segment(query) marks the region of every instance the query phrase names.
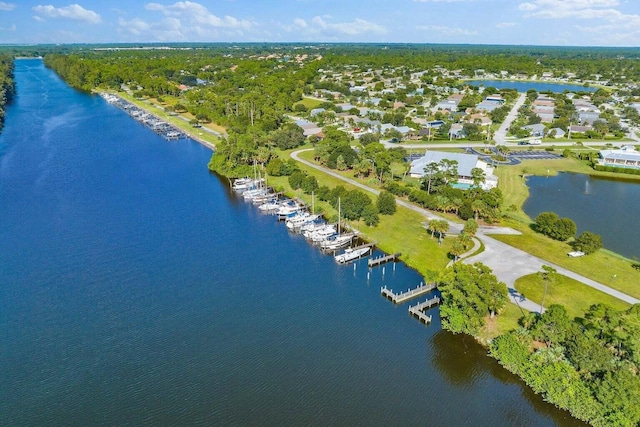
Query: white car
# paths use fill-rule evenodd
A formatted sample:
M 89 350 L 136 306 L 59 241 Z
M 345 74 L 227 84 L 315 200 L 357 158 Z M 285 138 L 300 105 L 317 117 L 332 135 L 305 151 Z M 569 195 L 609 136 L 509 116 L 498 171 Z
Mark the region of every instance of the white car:
M 585 255 L 585 253 L 581 251 L 573 251 L 566 254 L 570 257 L 580 257 Z

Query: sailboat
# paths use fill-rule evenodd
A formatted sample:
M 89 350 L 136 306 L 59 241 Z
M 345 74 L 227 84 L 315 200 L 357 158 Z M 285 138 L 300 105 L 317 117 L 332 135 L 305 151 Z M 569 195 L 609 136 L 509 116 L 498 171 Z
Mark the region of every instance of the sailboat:
M 347 246 L 356 237 L 355 233 L 348 233 L 342 234 L 341 231 L 340 218 L 341 220 L 341 200 L 339 197 L 338 202 L 338 214 L 337 235 L 329 237 L 326 240 L 322 241 L 320 245 L 323 250 L 333 250 L 341 248 Z

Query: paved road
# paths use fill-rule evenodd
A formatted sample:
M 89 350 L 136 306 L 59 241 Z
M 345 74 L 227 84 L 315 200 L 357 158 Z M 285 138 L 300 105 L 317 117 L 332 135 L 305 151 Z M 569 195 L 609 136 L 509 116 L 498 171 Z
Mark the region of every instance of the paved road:
M 520 93 L 519 96 L 514 105 L 501 125 L 494 135 L 494 139 L 497 145 L 505 145 L 507 142 L 506 137 L 508 128 L 518 115 L 518 111 L 525 101 L 526 97 L 526 93 Z
M 489 234 L 496 234 L 513 233 L 513 230 L 503 227 L 481 227 L 477 233 L 477 237 L 483 242 L 485 249 L 481 254 L 465 259 L 461 262 L 469 263 L 482 262 L 491 268 L 496 276 L 508 286 L 511 301 L 523 308 L 532 311 L 540 312 L 540 306 L 520 295 L 513 287 L 517 278 L 541 271 L 542 265 L 548 265 L 554 268 L 561 274 L 571 278 L 631 304 L 638 304 L 640 300 L 556 265 L 492 238 Z M 292 152 L 291 157 L 297 161 L 355 186 L 363 190 L 377 195 L 380 191 L 365 185 L 350 178 L 345 177 L 336 172 L 300 158 L 299 154 L 304 151 L 309 151 L 313 149 L 305 149 Z M 402 200 L 397 199 L 397 204 L 421 214 L 427 219 L 445 219 L 432 212 Z M 459 233 L 463 226 L 448 220 L 452 233 Z

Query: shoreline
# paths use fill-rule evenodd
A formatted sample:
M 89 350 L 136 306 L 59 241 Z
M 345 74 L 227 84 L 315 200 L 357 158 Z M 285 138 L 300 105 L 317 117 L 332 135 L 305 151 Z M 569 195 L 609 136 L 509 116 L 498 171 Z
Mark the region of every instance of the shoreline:
M 135 101 L 127 99 L 117 92 L 97 91 L 93 93 L 96 93 L 102 96 L 105 94 L 116 97 L 122 101 L 131 103 L 157 119 L 162 121 L 166 121 L 166 119 L 161 117 L 154 111 L 150 108 L 150 104 L 136 100 Z M 216 149 L 215 144 L 200 137 L 194 134 L 193 129 L 189 129 L 189 124 L 185 121 L 184 124 L 169 123 L 180 129 L 187 137 L 209 149 L 215 154 Z M 179 120 L 187 120 L 183 117 Z M 173 117 L 179 117 L 178 115 Z

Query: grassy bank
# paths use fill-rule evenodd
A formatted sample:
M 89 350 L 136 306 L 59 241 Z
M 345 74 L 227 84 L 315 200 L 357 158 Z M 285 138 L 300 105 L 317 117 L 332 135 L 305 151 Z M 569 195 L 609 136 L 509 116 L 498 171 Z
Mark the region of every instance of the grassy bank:
M 189 122 L 193 117 L 188 113 L 182 113 L 175 115 L 171 115 L 166 112 L 163 107 L 156 102 L 149 100 L 140 100 L 125 92 L 117 92 L 117 95 L 140 108 L 151 113 L 180 129 L 195 140 L 202 140 L 210 144 L 214 145 L 220 140 L 217 136 L 198 128 L 194 128 Z M 212 124 L 204 124 L 202 126 L 217 131 L 225 129 Z
M 557 275 L 556 282 L 548 284 L 544 304 L 547 307 L 552 304 L 559 304 L 565 306 L 567 312 L 571 318 L 582 317 L 589 307 L 596 301 L 609 305 L 618 310 L 624 310 L 630 307 L 630 305 L 609 295 L 585 285 L 566 276 Z M 516 281 L 515 288 L 528 299 L 541 305 L 545 286 L 543 281 L 537 274 L 533 274 L 522 277 Z
M 401 260 L 424 276 L 429 277 L 435 272 L 442 271 L 450 260 L 448 253 L 454 238 L 445 239 L 440 247 L 435 239 L 431 239 L 430 235 L 422 224 L 425 220 L 423 215 L 398 205 L 396 213 L 391 216 L 381 215 L 379 224 L 374 227 L 367 226 L 363 221 L 350 222 L 346 225 L 359 231 L 362 237 L 369 241 L 376 242 L 377 247 L 388 253 L 402 252 Z M 357 188 L 339 179 L 302 164 L 298 164 L 300 168 L 318 180 L 319 185 L 325 185 L 331 188 L 341 185 L 348 190 L 356 190 Z M 269 184 L 291 196 L 298 197 L 311 206 L 313 196 L 292 190 L 288 182 L 288 177 L 269 177 Z M 324 213 L 327 218 L 337 218 L 337 212 L 329 203 L 320 201 L 316 197 L 315 204 L 316 210 Z M 282 158 L 289 158 L 290 151 L 280 153 Z M 372 194 L 365 192 L 375 204 L 376 197 Z

